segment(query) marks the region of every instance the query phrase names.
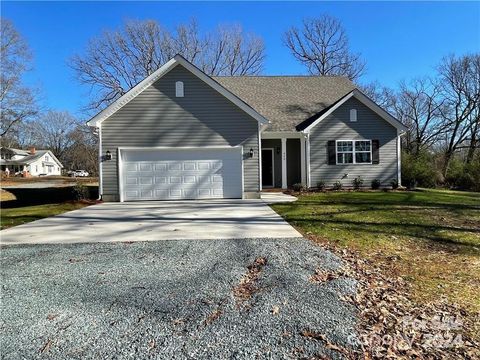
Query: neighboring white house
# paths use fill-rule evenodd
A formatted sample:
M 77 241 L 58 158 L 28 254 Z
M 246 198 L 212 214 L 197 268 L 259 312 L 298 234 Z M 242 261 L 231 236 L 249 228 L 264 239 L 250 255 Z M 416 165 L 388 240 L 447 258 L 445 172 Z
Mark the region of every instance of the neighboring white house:
M 34 147 L 29 150 L 25 150 L 9 148 L 2 148 L 0 150 L 0 168 L 2 172 L 9 173 L 11 177 L 16 173 L 21 172 L 23 173 L 28 172 L 29 175 L 34 176 L 40 176 L 61 175 L 61 170 L 63 166 L 50 150 L 36 150 Z

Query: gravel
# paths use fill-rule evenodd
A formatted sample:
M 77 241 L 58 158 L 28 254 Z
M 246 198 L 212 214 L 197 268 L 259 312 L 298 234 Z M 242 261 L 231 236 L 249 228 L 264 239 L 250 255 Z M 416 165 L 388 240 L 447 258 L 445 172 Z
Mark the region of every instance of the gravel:
M 304 331 L 323 335 L 334 345 L 351 349 L 355 340 L 356 309 L 340 298 L 355 291 L 355 281 L 346 277 L 320 283 L 308 281 L 317 267 L 333 271 L 342 266 L 341 260 L 331 253 L 302 238 L 284 239 L 196 240 L 177 240 L 152 242 L 17 246 L 1 248 L 1 353 L 3 358 L 93 359 L 186 358 L 292 358 L 313 357 L 343 358 L 342 353 L 322 340 L 300 335 Z M 248 271 L 247 267 L 259 257 L 265 257 L 267 262 L 257 278 L 252 296 L 243 303 L 233 296 L 233 290 Z

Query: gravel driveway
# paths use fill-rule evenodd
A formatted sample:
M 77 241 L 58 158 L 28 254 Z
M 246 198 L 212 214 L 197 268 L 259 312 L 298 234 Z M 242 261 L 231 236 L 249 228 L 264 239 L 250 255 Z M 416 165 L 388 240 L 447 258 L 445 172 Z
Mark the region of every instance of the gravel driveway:
M 341 296 L 354 292 L 355 282 L 347 277 L 316 283 L 309 280 L 316 269 L 335 270 L 341 266 L 341 259 L 302 238 L 277 239 L 207 240 L 179 240 L 152 242 L 20 246 L 2 247 L 0 256 L 2 265 L 1 351 L 3 358 L 103 359 L 176 358 L 308 358 L 314 356 L 342 359 L 343 354 L 320 338 L 341 347 L 348 347 L 354 337 L 355 313 L 351 305 L 341 300 Z M 322 335 L 312 337 L 301 335 L 305 331 Z

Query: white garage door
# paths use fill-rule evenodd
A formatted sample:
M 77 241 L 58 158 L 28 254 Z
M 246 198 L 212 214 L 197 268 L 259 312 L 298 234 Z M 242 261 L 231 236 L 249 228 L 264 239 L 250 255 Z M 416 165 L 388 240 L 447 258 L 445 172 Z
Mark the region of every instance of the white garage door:
M 122 201 L 146 200 L 208 199 L 213 198 L 242 198 L 242 151 L 240 146 L 234 148 L 219 148 L 159 149 L 143 150 L 124 149 L 120 151 L 121 160 L 120 172 Z

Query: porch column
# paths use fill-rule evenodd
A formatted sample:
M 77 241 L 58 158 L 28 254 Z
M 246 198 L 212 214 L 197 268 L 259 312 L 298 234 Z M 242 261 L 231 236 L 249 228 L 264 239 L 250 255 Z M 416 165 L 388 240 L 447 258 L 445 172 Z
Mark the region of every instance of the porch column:
M 302 136 L 300 139 L 300 150 L 301 156 L 300 160 L 301 164 L 301 184 L 304 186 L 306 186 L 306 171 L 305 152 L 305 138 Z
M 306 178 L 307 186 L 308 188 L 312 187 L 310 175 L 310 163 L 311 165 L 310 156 L 310 138 L 308 132 L 306 135 L 306 171 L 307 173 Z
M 281 138 L 281 145 L 282 165 L 282 189 L 287 189 L 287 150 L 286 146 L 287 138 Z

